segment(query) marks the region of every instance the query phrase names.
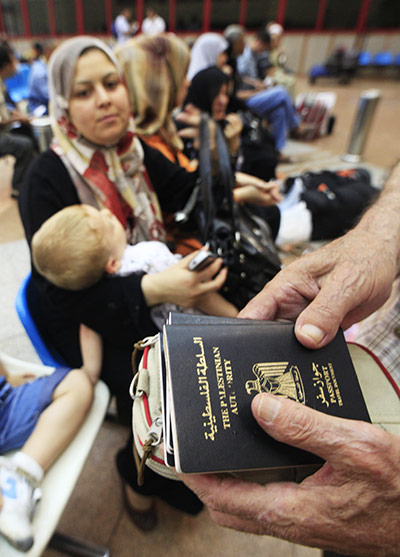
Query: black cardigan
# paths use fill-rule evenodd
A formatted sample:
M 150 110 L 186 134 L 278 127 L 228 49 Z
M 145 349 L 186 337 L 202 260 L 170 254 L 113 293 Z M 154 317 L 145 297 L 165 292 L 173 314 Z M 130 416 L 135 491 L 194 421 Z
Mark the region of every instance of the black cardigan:
M 130 358 L 134 342 L 146 336 L 157 332 L 141 290 L 142 272 L 125 277 L 105 277 L 98 283 L 84 291 L 74 292 L 55 287 L 38 274 L 32 265 L 32 287 L 29 298 L 31 310 L 42 334 L 57 350 L 71 366 L 77 367 L 81 365 L 78 337 L 79 323 L 83 323 L 100 333 L 103 339 L 104 349 L 102 376 L 114 391 L 125 390 L 131 377 Z M 20 192 L 19 203 L 20 213 L 29 247 L 33 235 L 49 217 L 66 206 L 80 203 L 72 180 L 60 158 L 52 151 L 45 151 L 32 163 Z M 165 158 L 161 153 L 142 143 L 145 155 L 144 162 L 162 209 L 167 212 L 173 212 L 182 208 L 194 186 L 196 175 L 185 171 Z

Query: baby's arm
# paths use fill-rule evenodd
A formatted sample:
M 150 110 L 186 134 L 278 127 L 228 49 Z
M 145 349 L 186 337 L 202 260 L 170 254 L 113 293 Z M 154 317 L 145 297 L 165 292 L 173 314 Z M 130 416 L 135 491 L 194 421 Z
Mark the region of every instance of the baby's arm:
M 83 363 L 82 370 L 85 371 L 92 383 L 95 384 L 99 377 L 102 365 L 102 356 L 103 348 L 101 336 L 93 330 L 82 324 L 80 326 L 80 344 Z
M 210 315 L 228 317 L 236 317 L 238 314 L 238 309 L 219 294 L 217 292 L 213 292 L 205 295 L 201 297 L 196 305 L 196 308 L 202 311 L 206 314 Z

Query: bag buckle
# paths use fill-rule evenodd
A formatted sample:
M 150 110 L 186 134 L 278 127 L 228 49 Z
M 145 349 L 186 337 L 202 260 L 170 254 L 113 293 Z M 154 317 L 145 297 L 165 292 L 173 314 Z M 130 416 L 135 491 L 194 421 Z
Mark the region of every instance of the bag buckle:
M 138 476 L 137 477 L 137 482 L 139 486 L 143 485 L 144 480 L 144 476 L 145 464 L 148 458 L 150 458 L 153 453 L 154 447 L 160 443 L 162 438 L 162 417 L 158 416 L 153 422 L 148 432 L 148 437 L 143 445 L 143 454 L 141 458 L 137 452 L 136 445 L 134 448 L 134 453 L 137 469 Z
M 153 422 L 148 432 L 148 435 L 152 440 L 151 446 L 157 446 L 161 441 L 163 432 L 163 428 L 162 417 L 158 416 Z

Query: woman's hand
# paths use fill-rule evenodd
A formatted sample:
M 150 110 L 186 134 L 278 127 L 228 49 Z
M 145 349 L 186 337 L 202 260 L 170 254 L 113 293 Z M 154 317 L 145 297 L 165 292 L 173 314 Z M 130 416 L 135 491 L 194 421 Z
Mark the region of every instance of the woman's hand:
M 252 203 L 261 206 L 269 206 L 274 205 L 282 199 L 277 182 L 268 183 L 251 176 L 250 176 L 247 184 L 246 180 L 242 180 L 242 176 L 248 176 L 241 173 L 236 173 L 236 182 L 238 185 L 233 192 L 235 202 L 240 203 Z M 238 175 L 240 175 L 240 179 L 238 181 Z
M 225 118 L 226 124 L 224 130 L 224 134 L 227 140 L 230 140 L 235 137 L 240 135 L 243 128 L 243 124 L 241 118 L 237 114 L 233 113 L 228 113 Z
M 199 128 L 201 119 L 201 111 L 192 104 L 188 103 L 185 107 L 176 117 L 176 121 L 180 122 L 182 124 L 186 125 L 186 127 L 178 131 L 178 136 L 185 138 L 197 138 L 199 132 Z
M 226 279 L 227 275 L 227 268 L 221 269 L 222 263 L 222 259 L 218 258 L 206 268 L 200 271 L 190 271 L 188 268 L 188 262 L 199 252 L 197 251 L 183 258 L 179 262 L 160 273 L 149 275 L 144 275 L 141 283 L 143 294 L 149 307 L 162 303 L 173 303 L 185 308 L 194 307 L 201 297 L 208 293 L 219 291 Z
M 233 113 L 228 113 L 225 118 L 225 126 L 223 131 L 228 147 L 229 153 L 234 156 L 236 156 L 238 152 L 240 145 L 240 136 L 242 131 L 243 125 L 241 118 L 237 114 Z

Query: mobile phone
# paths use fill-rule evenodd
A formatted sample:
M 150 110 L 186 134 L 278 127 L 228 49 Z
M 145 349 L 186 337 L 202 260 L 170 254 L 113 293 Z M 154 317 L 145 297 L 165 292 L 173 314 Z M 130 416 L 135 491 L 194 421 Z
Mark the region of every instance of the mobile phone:
M 188 264 L 188 269 L 192 271 L 198 271 L 202 270 L 211 264 L 217 257 L 216 255 L 211 252 L 203 250 L 200 250 L 195 256 Z

